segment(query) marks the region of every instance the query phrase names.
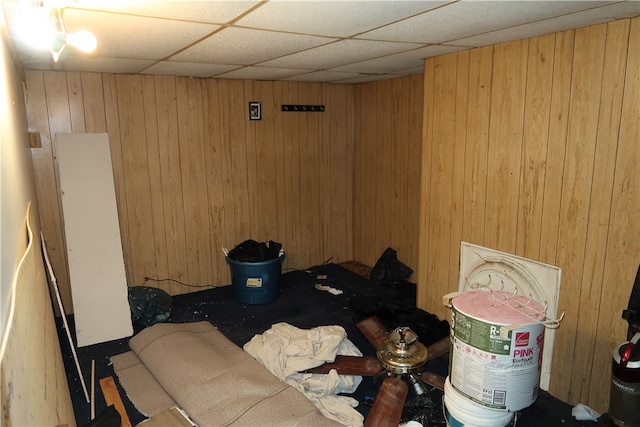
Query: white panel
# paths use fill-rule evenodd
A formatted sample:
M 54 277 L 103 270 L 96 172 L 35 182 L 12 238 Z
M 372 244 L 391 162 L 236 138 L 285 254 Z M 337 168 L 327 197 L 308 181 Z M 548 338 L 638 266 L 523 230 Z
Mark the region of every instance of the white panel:
M 454 52 L 465 49 L 466 48 L 454 46 L 435 45 L 373 59 L 330 69 L 330 71 L 369 73 L 381 74 L 386 73 L 395 73 L 399 71 L 415 68 L 420 68 L 417 72 L 422 72 L 424 58 Z
M 126 337 L 133 334 L 117 211 L 108 134 L 56 134 L 61 190 L 71 287 L 75 319 L 76 334 L 79 347 Z
M 357 36 L 366 39 L 428 43 L 440 43 L 458 39 L 469 36 L 529 23 L 541 24 L 546 19 L 564 15 L 581 10 L 595 7 L 605 2 L 587 1 L 555 1 L 545 2 L 543 7 L 535 1 L 463 1 L 459 2 L 451 2 L 445 6 Z M 517 37 L 510 40 L 516 40 L 524 37 Z
M 249 66 L 215 75 L 216 78 L 242 79 L 259 80 L 277 80 L 284 79 L 288 77 L 296 76 L 305 72 L 303 71 L 294 69 L 272 68 L 253 66 Z
M 258 0 L 245 1 L 239 0 L 224 1 L 220 0 L 197 1 L 177 0 L 164 0 L 160 1 L 154 0 L 83 0 L 75 2 L 79 8 L 110 12 L 114 14 L 125 14 L 188 21 L 215 23 L 224 23 L 235 18 L 258 3 Z M 74 5 L 66 9 L 71 11 Z
M 371 59 L 381 56 L 407 51 L 421 47 L 421 45 L 408 43 L 394 43 L 365 40 L 360 40 L 348 39 L 296 53 L 269 61 L 260 64 L 271 67 L 293 68 L 311 70 L 335 67 Z
M 277 31 L 295 32 L 328 36 L 346 37 L 434 8 L 446 3 L 446 1 L 359 1 L 270 1 L 239 20 L 237 24 L 242 26 L 267 29 Z
M 553 348 L 557 316 L 561 272 L 560 268 L 539 262 L 461 241 L 460 270 L 458 292 L 480 287 L 485 287 L 512 292 L 529 297 L 546 307 L 547 327 L 545 331 L 544 347 L 540 379 L 540 387 L 544 390 L 548 390 L 549 386 Z
M 160 61 L 143 70 L 141 74 L 180 76 L 204 77 L 208 77 L 239 68 L 237 66 L 229 65 L 209 64 L 171 61 Z
M 153 60 L 124 59 L 118 58 L 112 58 L 98 57 L 90 61 L 86 61 L 86 57 L 82 55 L 74 53 L 65 49 L 63 53 L 63 60 L 61 60 L 59 67 L 66 71 L 102 72 L 113 73 L 137 73 L 141 70 L 145 69 L 153 64 Z M 31 68 L 42 69 L 46 69 L 46 67 L 41 67 L 35 66 Z M 50 63 L 51 59 L 47 61 Z
M 640 2 L 635 0 L 612 3 L 606 7 L 595 8 L 551 18 L 544 20 L 497 30 L 460 39 L 453 40 L 452 44 L 470 46 L 483 46 L 542 35 L 590 25 L 595 25 L 629 17 L 638 16 L 640 12 Z
M 216 25 L 127 15 L 115 15 L 108 13 L 69 9 L 63 14 L 66 32 L 73 32 L 88 29 L 95 35 L 98 41 L 97 54 L 101 57 L 137 59 L 162 59 L 188 46 L 220 27 Z
M 249 65 L 273 58 L 304 50 L 336 40 L 331 38 L 306 35 L 296 35 L 292 37 L 288 34 L 269 31 L 231 27 L 226 28 L 171 57 L 175 61 L 198 62 L 225 64 L 240 64 Z

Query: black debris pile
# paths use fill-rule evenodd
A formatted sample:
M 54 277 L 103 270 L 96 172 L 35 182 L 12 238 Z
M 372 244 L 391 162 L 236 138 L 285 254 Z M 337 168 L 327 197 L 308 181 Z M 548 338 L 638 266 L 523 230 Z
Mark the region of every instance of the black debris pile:
M 133 323 L 137 326 L 144 328 L 152 325 L 156 323 L 166 322 L 170 318 L 172 299 L 170 295 L 162 289 L 144 286 L 128 287 L 128 299 Z
M 450 332 L 450 326 L 447 320 L 441 320 L 436 315 L 423 310 L 407 303 L 406 299 L 400 297 L 363 295 L 356 298 L 352 298 L 349 302 L 353 315 L 354 322 L 358 322 L 374 315 L 378 317 L 387 328 L 391 330 L 399 326 L 407 326 L 413 330 L 418 336 L 419 341 L 426 346 L 430 345 L 443 338 L 449 336 Z
M 378 260 L 371 271 L 370 275 L 370 279 L 377 284 L 388 284 L 393 285 L 408 280 L 414 271 L 399 260 L 398 261 L 397 252 L 389 246 L 383 253 Z
M 420 423 L 424 427 L 446 426 L 446 421 L 443 413 L 442 394 L 436 389 L 407 400 L 405 406 L 401 423 L 405 423 L 410 421 L 414 421 Z
M 122 425 L 122 421 L 120 413 L 116 410 L 115 405 L 110 405 L 104 410 L 86 424 L 85 423 L 85 427 L 119 427 Z
M 229 259 L 240 262 L 247 262 L 251 263 L 269 261 L 277 258 L 281 255 L 282 244 L 271 240 L 267 242 L 259 242 L 249 239 L 235 246 L 227 255 Z

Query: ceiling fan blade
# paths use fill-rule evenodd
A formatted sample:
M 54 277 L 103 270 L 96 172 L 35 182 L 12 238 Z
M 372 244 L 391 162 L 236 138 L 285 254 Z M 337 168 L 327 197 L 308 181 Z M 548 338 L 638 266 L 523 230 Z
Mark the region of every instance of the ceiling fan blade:
M 425 383 L 430 385 L 444 392 L 444 386 L 446 378 L 440 375 L 431 372 L 423 371 L 420 375 L 420 379 Z
M 357 323 L 356 324 L 357 327 L 363 334 L 376 350 L 383 344 L 388 340 L 389 331 L 387 329 L 377 316 L 372 316 Z
M 377 358 L 373 357 L 347 356 L 345 355 L 337 355 L 334 362 L 326 363 L 317 367 L 306 370 L 305 373 L 326 374 L 332 369 L 335 369 L 339 375 L 349 375 L 372 376 L 381 372 L 383 368 L 382 365 Z
M 364 427 L 397 427 L 400 421 L 405 403 L 408 393 L 408 387 L 406 383 L 400 379 L 395 377 L 388 377 L 383 382 L 376 396 L 372 407 L 364 423 Z
M 431 360 L 441 356 L 449 352 L 451 343 L 449 335 L 430 345 L 427 347 L 428 355 L 429 360 Z

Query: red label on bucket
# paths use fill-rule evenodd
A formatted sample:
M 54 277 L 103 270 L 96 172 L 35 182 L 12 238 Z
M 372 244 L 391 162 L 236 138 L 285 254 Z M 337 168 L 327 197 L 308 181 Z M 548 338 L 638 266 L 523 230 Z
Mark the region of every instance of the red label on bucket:
M 516 332 L 515 341 L 515 346 L 518 347 L 525 347 L 529 345 L 529 340 L 530 336 L 529 332 Z

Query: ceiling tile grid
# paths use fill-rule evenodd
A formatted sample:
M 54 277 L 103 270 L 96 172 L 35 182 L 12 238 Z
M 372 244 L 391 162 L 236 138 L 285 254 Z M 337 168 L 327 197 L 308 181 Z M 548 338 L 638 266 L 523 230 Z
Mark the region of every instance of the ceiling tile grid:
M 56 4 L 64 3 L 63 20 L 67 33 L 85 29 L 93 32 L 98 40 L 98 48 L 92 54 L 83 54 L 67 46 L 59 61 L 55 63 L 50 52 L 31 48 L 17 38 L 17 17 L 32 0 L 2 0 L 6 29 L 2 33 L 18 54 L 24 68 L 31 69 L 151 74 L 239 79 L 355 83 L 421 73 L 423 60 L 428 57 L 576 28 L 640 15 L 640 0 L 491 1 L 479 0 L 428 1 L 410 0 L 252 0 L 171 1 L 157 0 L 55 0 Z M 43 0 L 45 6 L 55 1 Z

